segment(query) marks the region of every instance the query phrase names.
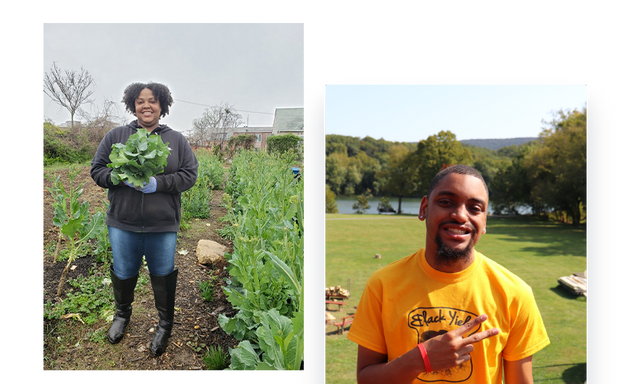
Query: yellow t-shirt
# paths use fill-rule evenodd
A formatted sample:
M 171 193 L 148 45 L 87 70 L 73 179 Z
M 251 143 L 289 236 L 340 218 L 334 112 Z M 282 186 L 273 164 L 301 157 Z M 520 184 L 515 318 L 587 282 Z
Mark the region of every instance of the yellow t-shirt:
M 549 339 L 530 287 L 518 277 L 500 265 L 476 251 L 473 264 L 463 271 L 456 273 L 443 273 L 432 268 L 427 262 L 422 249 L 414 254 L 392 263 L 376 272 L 369 278 L 347 338 L 377 353 L 387 354 L 390 361 L 416 347 L 418 343 L 455 329 L 482 314 L 488 315 L 488 319 L 465 337 L 495 327 L 500 330 L 500 334 L 476 343 L 470 360 L 462 365 L 443 371 L 420 374 L 416 379 L 421 382 L 460 383 L 502 383 L 502 359 L 513 361 L 528 357 L 549 344 Z

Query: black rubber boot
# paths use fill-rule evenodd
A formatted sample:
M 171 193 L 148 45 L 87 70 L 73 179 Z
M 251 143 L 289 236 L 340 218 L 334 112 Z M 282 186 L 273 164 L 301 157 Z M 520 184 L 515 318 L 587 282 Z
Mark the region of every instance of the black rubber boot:
M 159 315 L 159 322 L 156 328 L 155 335 L 151 344 L 150 351 L 153 356 L 160 356 L 165 352 L 172 329 L 174 321 L 174 312 L 175 296 L 178 270 L 176 269 L 168 275 L 164 276 L 158 276 L 150 275 L 155 301 L 156 308 Z
M 115 302 L 117 310 L 114 316 L 112 325 L 108 333 L 108 341 L 113 344 L 120 342 L 124 335 L 125 330 L 130 321 L 130 319 L 132 312 L 132 307 L 131 305 L 134 300 L 134 290 L 138 279 L 138 275 L 124 280 L 119 279 L 114 272 L 113 267 L 110 270 Z

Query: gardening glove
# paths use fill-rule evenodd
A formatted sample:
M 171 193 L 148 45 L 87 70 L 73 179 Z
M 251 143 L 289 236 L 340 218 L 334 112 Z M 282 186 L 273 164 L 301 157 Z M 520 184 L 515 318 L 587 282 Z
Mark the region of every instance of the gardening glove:
M 135 186 L 132 184 L 127 180 L 123 180 L 124 185 L 126 185 L 127 186 L 135 189 Z M 126 173 L 123 173 L 120 175 L 124 175 Z M 111 178 L 111 175 L 110 176 Z
M 145 184 L 141 187 L 136 188 L 137 190 L 146 194 L 153 193 L 155 192 L 157 187 L 157 183 L 155 177 L 151 176 L 149 182 Z

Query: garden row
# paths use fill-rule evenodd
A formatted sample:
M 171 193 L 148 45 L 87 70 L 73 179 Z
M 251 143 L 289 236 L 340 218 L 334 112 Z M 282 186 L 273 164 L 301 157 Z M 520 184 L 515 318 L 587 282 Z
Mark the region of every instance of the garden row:
M 300 369 L 303 363 L 304 317 L 302 288 L 303 284 L 303 182 L 297 169 L 294 174 L 295 158 L 290 152 L 280 155 L 261 152 L 241 152 L 233 161 L 226 183 L 224 198 L 228 213 L 225 219 L 230 223 L 221 234 L 233 240 L 233 252 L 228 256 L 230 280 L 224 289 L 229 302 L 239 312 L 233 317 L 220 316 L 219 322 L 224 331 L 241 341 L 237 348 L 230 350 L 231 360 L 230 369 Z
M 212 190 L 221 189 L 225 174 L 223 164 L 219 158 L 208 151 L 202 149 L 194 151 L 199 163 L 197 181 L 193 187 L 182 194 L 182 218 L 185 226 L 187 221 L 194 218 L 203 219 L 210 217 L 210 203 Z

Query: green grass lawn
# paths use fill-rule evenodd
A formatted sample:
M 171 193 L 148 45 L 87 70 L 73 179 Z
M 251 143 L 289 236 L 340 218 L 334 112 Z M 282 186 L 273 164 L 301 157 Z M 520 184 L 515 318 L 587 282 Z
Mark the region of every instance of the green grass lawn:
M 534 220 L 528 217 L 500 218 L 489 217 L 487 225 L 487 234 L 482 237 L 475 249 L 501 264 L 519 276 L 531 286 L 552 344 L 534 355 L 534 383 L 581 384 L 586 381 L 586 298 L 573 296 L 556 282 L 559 277 L 586 271 L 586 232 L 584 224 L 578 227 Z M 354 308 L 358 303 L 368 277 L 376 270 L 394 261 L 411 254 L 424 246 L 425 225 L 413 216 L 349 215 L 327 214 L 326 219 L 326 283 L 327 287 L 339 285 L 352 291 L 344 309 L 329 312 L 338 319 L 354 312 Z M 336 334 L 336 326 L 329 325 L 326 329 L 326 383 L 355 383 L 357 345 L 346 338 L 347 331 L 344 335 Z M 380 253 L 380 260 L 374 257 Z

